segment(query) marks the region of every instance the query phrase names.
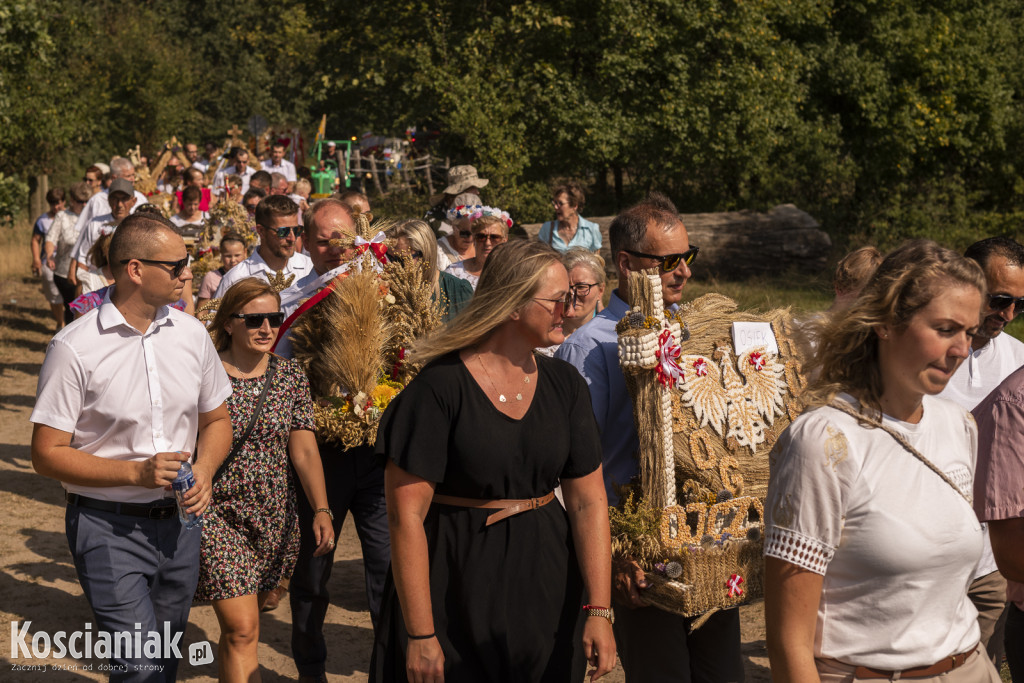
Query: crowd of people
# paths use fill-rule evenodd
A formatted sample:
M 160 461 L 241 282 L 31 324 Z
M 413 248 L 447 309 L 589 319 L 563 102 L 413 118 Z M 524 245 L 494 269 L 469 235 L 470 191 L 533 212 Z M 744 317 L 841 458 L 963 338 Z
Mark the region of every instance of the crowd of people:
M 598 225 L 581 217 L 586 195 L 576 183 L 552 189 L 553 216 L 533 239 L 510 238 L 513 217 L 481 199 L 488 183 L 471 165 L 452 167 L 443 194 L 422 219 L 403 216 L 389 228 L 382 258 L 421 263 L 443 324 L 408 350 L 422 369 L 383 412 L 375 442 L 348 448 L 317 433 L 309 380 L 294 355 L 292 328 L 370 246 L 355 227 L 371 211 L 367 195 L 353 191 L 311 199 L 307 180 L 275 144 L 257 171 L 244 148 L 219 161 L 189 144 L 185 163 L 161 175 L 158 190 L 175 197 L 171 216 L 147 209 L 131 162 L 121 157 L 87 168 L 82 181 L 46 195 L 51 209 L 34 223 L 31 254 L 58 331 L 48 348 L 31 417 L 33 466 L 67 489 L 66 533 L 79 579 L 102 631 L 183 631 L 193 601 L 211 601 L 222 629 L 217 662 L 221 681 L 257 681 L 260 614 L 287 598 L 291 605 L 292 653 L 301 681 L 324 681 L 330 645 L 323 634 L 336 541 L 350 512 L 359 538 L 375 644 L 368 677 L 374 681 L 575 681 L 601 678 L 620 659 L 628 681 L 743 681 L 738 609 L 687 618 L 648 604 L 645 568 L 628 556 L 612 561 L 608 506 L 638 473 L 633 404 L 619 363 L 616 325 L 630 311 L 629 273 L 657 272 L 666 311 L 678 309 L 699 253 L 671 200 L 656 193 L 619 214 L 609 226 L 611 284 Z M 1024 307 L 1024 246 L 1004 236 L 979 240 L 962 255 L 929 241 L 916 240 L 885 254 L 867 246 L 844 257 L 836 270 L 834 306 L 800 325 L 808 336 L 809 406 L 778 439 L 765 506 L 765 615 L 774 681 L 996 681 L 1004 654 L 1014 680 L 1024 682 L 1024 465 L 1014 449 L 1024 425 L 1024 345 L 1003 331 Z M 259 243 L 249 253 L 244 236 L 230 231 L 214 236 L 221 265 L 194 283 L 183 231 L 205 223 L 216 202 L 240 203 L 252 218 Z M 176 659 L 114 655 L 117 681 L 175 680 Z M 180 507 L 204 518 L 200 530 L 181 524 L 169 487 L 188 461 L 195 481 Z M 217 312 L 204 325 L 194 313 L 209 307 Z

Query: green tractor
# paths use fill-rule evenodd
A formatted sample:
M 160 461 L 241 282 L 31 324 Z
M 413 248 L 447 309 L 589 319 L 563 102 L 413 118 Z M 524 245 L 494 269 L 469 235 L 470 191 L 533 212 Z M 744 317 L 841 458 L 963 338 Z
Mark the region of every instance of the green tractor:
M 347 188 L 351 187 L 351 176 L 350 171 L 352 140 L 336 140 L 318 139 L 313 150 L 314 163 L 310 166 L 312 183 L 311 198 L 321 198 L 330 196 L 336 189 Z

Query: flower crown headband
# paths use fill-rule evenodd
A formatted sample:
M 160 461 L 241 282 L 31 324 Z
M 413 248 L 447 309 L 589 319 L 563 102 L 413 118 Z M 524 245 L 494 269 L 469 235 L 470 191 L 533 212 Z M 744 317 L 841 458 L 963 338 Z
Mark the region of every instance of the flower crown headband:
M 462 218 L 468 218 L 472 220 L 485 216 L 491 216 L 499 218 L 504 221 L 509 228 L 514 224 L 508 212 L 494 207 L 475 205 L 471 206 L 461 205 L 447 210 L 447 216 L 450 221 Z

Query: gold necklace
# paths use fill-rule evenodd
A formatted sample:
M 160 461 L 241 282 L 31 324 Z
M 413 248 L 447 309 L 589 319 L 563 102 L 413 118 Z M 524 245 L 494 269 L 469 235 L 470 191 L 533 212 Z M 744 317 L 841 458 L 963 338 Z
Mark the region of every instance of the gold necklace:
M 498 394 L 498 401 L 505 404 L 508 400 L 504 394 L 498 391 L 488 370 L 482 361 L 482 355 L 478 353 L 477 359 L 479 364 L 483 369 L 494 392 Z M 515 394 L 516 401 L 521 401 L 523 397 L 521 392 Z M 529 384 L 530 380 L 529 374 L 524 374 L 524 383 Z
M 223 362 L 227 363 L 237 374 L 237 378 L 242 379 L 251 379 L 260 376 L 261 373 L 258 372 L 260 368 L 269 355 L 265 354 L 251 371 L 245 372 L 232 362 L 225 359 Z

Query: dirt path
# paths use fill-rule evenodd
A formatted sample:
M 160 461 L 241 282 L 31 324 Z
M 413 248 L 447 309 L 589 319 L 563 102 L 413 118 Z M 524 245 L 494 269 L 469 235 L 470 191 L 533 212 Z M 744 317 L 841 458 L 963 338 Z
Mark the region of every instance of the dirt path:
M 36 380 L 53 325 L 37 285 L 27 279 L 0 280 L 0 510 L 5 511 L 0 521 L 0 658 L 0 680 L 59 683 L 106 679 L 99 660 L 50 659 L 42 660 L 15 659 L 11 653 L 10 622 L 32 622 L 28 633 L 78 630 L 91 621 L 91 613 L 75 575 L 64 532 L 62 487 L 56 482 L 42 477 L 32 471 L 29 448 L 31 428 L 28 418 L 35 400 Z M 329 651 L 327 670 L 331 683 L 365 681 L 373 635 L 366 609 L 360 549 L 352 525 L 347 525 L 341 536 L 330 587 L 332 597 L 325 628 Z M 259 657 L 264 681 L 292 681 L 298 676 L 290 655 L 290 613 L 286 599 L 276 611 L 262 615 Z M 749 682 L 770 681 L 764 647 L 764 625 L 761 604 L 742 609 L 744 654 Z M 192 610 L 182 646 L 206 640 L 212 644 L 215 655 L 219 629 L 212 607 L 200 605 Z M 205 683 L 216 679 L 216 664 L 194 666 L 183 660 L 179 669 L 179 680 Z M 624 680 L 620 668 L 602 680 L 619 683 Z M 23 665 L 46 665 L 47 671 L 16 670 Z

